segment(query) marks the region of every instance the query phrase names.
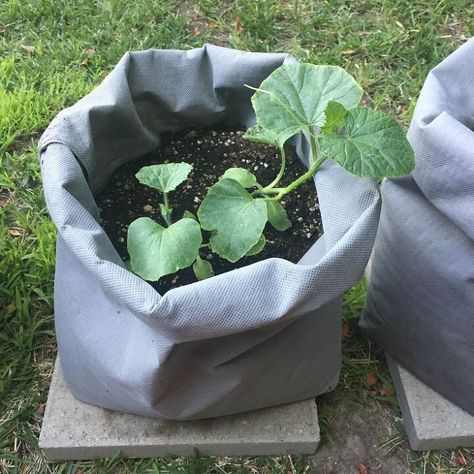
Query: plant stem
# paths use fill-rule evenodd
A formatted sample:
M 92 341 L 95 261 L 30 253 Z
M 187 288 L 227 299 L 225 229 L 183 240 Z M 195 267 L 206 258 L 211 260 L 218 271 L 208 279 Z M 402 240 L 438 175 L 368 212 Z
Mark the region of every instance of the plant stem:
M 257 184 L 258 189 L 251 193 L 252 197 L 259 194 L 265 194 L 279 192 L 282 188 L 277 188 L 273 187 L 279 183 L 283 176 L 285 171 L 286 165 L 286 155 L 285 151 L 282 146 L 280 150 L 281 152 L 281 160 L 280 169 L 276 177 L 269 185 L 262 187 Z
M 286 164 L 286 156 L 284 148 L 283 147 L 280 149 L 281 153 L 281 163 L 279 172 L 275 179 L 268 185 L 263 188 L 264 190 L 274 188 L 275 185 L 279 183 L 283 176 L 285 170 Z
M 277 187 L 275 188 L 262 188 L 262 189 L 257 191 L 256 194 L 261 194 L 265 195 L 272 194 L 277 194 L 285 190 L 287 188 Z
M 313 162 L 311 166 L 306 173 L 302 175 L 296 180 L 286 187 L 280 190 L 276 196 L 265 198 L 265 200 L 273 201 L 277 201 L 281 200 L 284 196 L 292 191 L 297 187 L 313 177 L 321 165 L 324 160 L 320 160 Z M 274 188 L 275 190 L 278 188 Z
M 161 213 L 166 223 L 167 227 L 171 226 L 172 222 L 171 218 L 172 210 L 169 206 L 169 202 L 168 195 L 167 193 L 163 193 L 164 205 L 164 212 L 162 207 L 161 212 Z
M 316 140 L 315 140 L 313 132 L 312 127 L 308 127 L 310 142 L 311 147 L 311 151 L 312 157 L 311 156 L 312 161 L 310 162 L 314 163 L 316 161 L 317 161 L 318 156 L 317 149 Z
M 278 201 L 282 199 L 284 195 L 288 194 L 295 189 L 295 188 L 313 177 L 321 165 L 325 160 L 325 158 L 321 159 L 318 158 L 316 141 L 310 130 L 310 139 L 312 154 L 312 162 L 307 172 L 302 175 L 297 179 L 284 188 L 274 188 L 268 189 L 264 188 L 258 191 L 259 193 L 265 195 L 272 194 L 276 194 L 276 196 L 268 197 L 264 198 L 265 200 L 272 201 Z
M 172 222 L 168 213 L 164 214 L 163 213 L 163 217 L 167 225 L 167 227 L 170 227 L 172 224 Z

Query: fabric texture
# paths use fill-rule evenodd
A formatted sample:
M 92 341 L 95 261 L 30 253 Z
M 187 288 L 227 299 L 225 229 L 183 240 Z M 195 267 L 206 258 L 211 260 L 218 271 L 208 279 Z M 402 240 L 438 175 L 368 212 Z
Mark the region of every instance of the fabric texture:
M 416 167 L 412 177 L 385 181 L 382 187 L 383 207 L 371 265 L 368 297 L 361 325 L 365 332 L 401 364 L 420 379 L 440 393 L 474 415 L 474 282 L 474 92 L 472 81 L 474 74 L 474 40 L 470 40 L 430 72 L 420 95 L 408 135 L 416 155 Z
M 295 60 L 284 54 L 247 53 L 208 45 L 191 51 L 155 50 L 127 53 L 98 88 L 55 118 L 40 140 L 42 171 L 47 206 L 58 230 L 55 287 L 55 321 L 60 356 L 65 379 L 73 394 L 82 401 L 116 410 L 171 419 L 195 419 L 234 413 L 313 397 L 335 387 L 340 369 L 341 295 L 361 277 L 373 246 L 380 210 L 380 196 L 375 181 L 356 178 L 334 164 L 327 164 L 316 179 L 325 232 L 297 265 L 274 257 L 212 278 L 171 290 L 162 296 L 146 282 L 127 270 L 100 224 L 100 214 L 93 197 L 121 164 L 135 159 L 160 146 L 161 132 L 220 124 L 250 126 L 256 121 L 250 102 L 251 92 L 244 84 L 256 86 L 281 64 Z M 307 164 L 309 147 L 301 135 L 293 141 L 299 157 Z

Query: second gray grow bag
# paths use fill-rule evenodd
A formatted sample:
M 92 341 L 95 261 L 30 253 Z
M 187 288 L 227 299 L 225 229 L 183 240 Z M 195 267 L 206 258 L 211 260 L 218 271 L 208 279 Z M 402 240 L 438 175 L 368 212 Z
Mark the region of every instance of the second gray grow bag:
M 367 301 L 361 324 L 367 334 L 402 365 L 429 386 L 474 415 L 474 120 L 474 38 L 461 47 L 430 72 L 419 97 L 408 135 L 416 155 L 416 167 L 413 176 L 397 180 L 386 180 L 382 187 L 383 204 L 380 224 L 373 255 Z
M 189 51 L 155 50 L 127 53 L 112 72 L 96 90 L 56 117 L 40 141 L 42 169 L 47 206 L 58 230 L 55 287 L 55 314 L 58 345 L 65 379 L 73 394 L 82 401 L 116 410 L 173 419 L 194 419 L 234 413 L 313 397 L 335 387 L 340 369 L 340 323 L 342 294 L 361 277 L 371 251 L 379 215 L 379 193 L 373 181 L 355 178 L 334 164 L 325 166 L 316 179 L 325 235 L 319 239 L 297 265 L 275 257 L 209 279 L 171 290 L 162 296 L 146 282 L 127 270 L 100 224 L 99 210 L 93 198 L 120 165 L 159 147 L 161 132 L 220 124 L 250 126 L 255 119 L 250 103 L 251 92 L 243 84 L 259 85 L 277 66 L 294 59 L 286 55 L 250 53 L 209 46 Z M 300 138 L 294 141 L 300 158 L 305 161 L 308 155 L 307 142 Z

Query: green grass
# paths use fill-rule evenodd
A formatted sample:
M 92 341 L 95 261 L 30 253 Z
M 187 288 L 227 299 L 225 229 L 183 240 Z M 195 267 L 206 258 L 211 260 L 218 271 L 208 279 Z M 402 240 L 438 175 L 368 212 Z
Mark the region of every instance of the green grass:
M 115 458 L 98 462 L 47 464 L 36 446 L 55 350 L 51 300 L 54 265 L 54 227 L 49 220 L 42 195 L 35 141 L 56 113 L 90 91 L 110 71 L 125 51 L 150 48 L 191 48 L 207 42 L 256 51 L 289 51 L 302 60 L 340 65 L 349 70 L 367 91 L 366 101 L 394 115 L 406 126 L 411 116 L 419 90 L 428 70 L 474 33 L 470 0 L 423 1 L 417 0 L 318 1 L 299 0 L 200 0 L 193 2 L 166 0 L 101 0 L 3 0 L 0 9 L 0 271 L 2 278 L 0 289 L 0 472 L 38 473 L 131 472 L 142 473 L 207 472 L 266 473 L 309 472 L 310 462 L 304 458 L 217 459 L 213 458 L 165 459 L 138 461 Z M 397 404 L 390 394 L 390 380 L 380 352 L 358 334 L 352 321 L 344 341 L 344 364 L 340 386 L 334 393 L 323 398 L 322 424 L 331 423 L 331 408 L 349 392 L 356 393 L 360 401 L 379 399 L 380 403 Z M 412 472 L 467 473 L 474 470 L 472 451 L 464 450 L 467 466 L 456 465 L 452 452 L 412 453 Z M 364 294 L 362 285 L 346 296 L 345 321 L 357 320 Z M 376 370 L 377 385 L 368 387 L 366 376 Z M 397 440 L 389 440 L 397 450 Z

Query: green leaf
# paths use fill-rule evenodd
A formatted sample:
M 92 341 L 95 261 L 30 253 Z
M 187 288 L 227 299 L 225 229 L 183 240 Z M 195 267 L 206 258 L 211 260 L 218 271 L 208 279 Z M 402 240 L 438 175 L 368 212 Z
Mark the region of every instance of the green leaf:
M 291 223 L 288 218 L 286 211 L 280 202 L 276 201 L 267 201 L 268 220 L 272 226 L 276 229 L 280 231 L 284 231 L 291 227 Z
M 269 130 L 265 129 L 257 124 L 252 127 L 248 128 L 243 137 L 244 138 L 252 142 L 262 143 L 268 145 L 277 147 L 282 148 L 286 140 L 282 140 L 278 135 L 274 134 Z
M 223 178 L 232 179 L 240 183 L 243 187 L 247 188 L 251 188 L 257 186 L 257 180 L 254 174 L 246 169 L 242 168 L 234 167 L 235 168 L 230 168 L 225 171 Z
M 212 265 L 209 261 L 203 259 L 198 255 L 197 259 L 193 265 L 193 270 L 195 275 L 198 280 L 203 280 L 214 276 L 214 273 Z
M 183 214 L 183 218 L 187 218 L 192 219 L 196 221 L 197 221 L 197 217 L 194 214 L 187 210 L 185 210 Z
M 337 131 L 343 126 L 345 118 L 347 114 L 347 110 L 339 103 L 331 100 L 328 104 L 325 110 L 325 120 L 324 125 L 320 128 L 324 134 L 329 134 L 333 133 Z
M 343 126 L 339 133 L 331 135 L 321 135 L 320 140 L 321 152 L 328 158 L 333 159 L 344 168 L 355 175 L 362 177 L 371 177 L 378 178 L 403 176 L 413 171 L 415 162 L 414 153 L 402 129 L 394 118 L 382 112 L 361 107 L 348 111 Z
M 266 243 L 266 239 L 264 235 L 265 234 L 262 234 L 259 239 L 257 243 L 245 254 L 246 257 L 255 255 L 261 252 L 264 248 Z
M 147 166 L 140 169 L 136 176 L 136 177 L 141 183 L 156 189 L 164 193 L 172 191 L 187 178 L 193 166 L 187 163 L 182 162 L 180 163 L 171 163 Z
M 329 101 L 336 101 L 346 108 L 352 108 L 358 104 L 362 96 L 362 90 L 353 77 L 340 67 L 334 66 L 318 66 L 306 63 L 283 65 L 272 73 L 268 78 L 264 80 L 252 99 L 257 118 L 257 123 L 262 127 L 278 137 L 278 143 L 283 143 L 289 138 L 297 133 L 310 128 L 324 124 L 324 112 Z
M 132 222 L 128 229 L 127 246 L 131 259 L 131 270 L 146 280 L 155 281 L 165 275 L 173 273 L 179 270 L 190 266 L 196 260 L 202 240 L 200 225 L 194 220 L 185 218 L 174 223 L 168 228 L 163 227 L 148 217 L 141 217 Z
M 202 202 L 198 211 L 198 215 L 202 228 L 212 232 L 210 240 L 211 249 L 220 256 L 234 263 L 241 258 L 258 242 L 267 221 L 267 208 L 264 199 L 254 199 L 241 184 L 234 180 L 225 178 L 219 181 L 211 187 Z

